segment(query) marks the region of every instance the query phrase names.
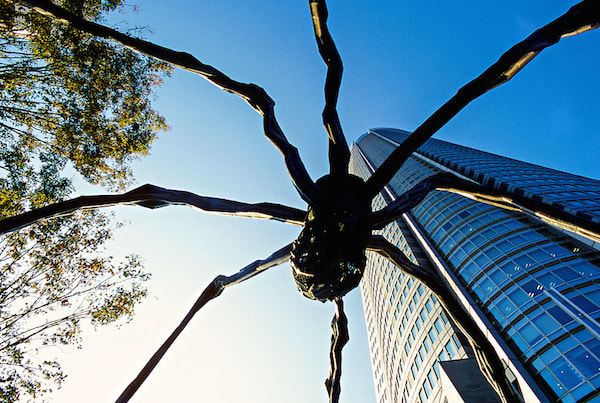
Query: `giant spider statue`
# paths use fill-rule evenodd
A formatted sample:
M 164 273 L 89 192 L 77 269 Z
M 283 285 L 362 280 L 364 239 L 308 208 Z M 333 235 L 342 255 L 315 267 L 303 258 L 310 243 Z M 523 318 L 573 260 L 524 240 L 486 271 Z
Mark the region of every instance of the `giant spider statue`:
M 489 90 L 506 82 L 543 49 L 556 43 L 563 37 L 593 29 L 600 25 L 600 1 L 585 0 L 574 6 L 565 14 L 538 30 L 503 54 L 497 62 L 465 86 L 421 125 L 385 161 L 366 182 L 348 172 L 350 152 L 338 119 L 336 105 L 342 72 L 342 63 L 326 24 L 328 14 L 324 0 L 309 0 L 314 29 L 319 51 L 327 67 L 323 121 L 329 137 L 329 153 L 330 173 L 314 182 L 307 172 L 295 147 L 288 142 L 275 118 L 273 101 L 260 86 L 236 82 L 211 66 L 204 64 L 189 54 L 178 52 L 132 37 L 98 24 L 81 19 L 47 0 L 19 0 L 18 2 L 90 34 L 118 42 L 134 50 L 198 74 L 224 90 L 238 95 L 264 117 L 264 134 L 283 155 L 288 172 L 300 196 L 308 205 L 307 211 L 270 203 L 249 204 L 145 185 L 124 194 L 81 197 L 40 208 L 0 222 L 0 234 L 16 230 L 41 220 L 80 210 L 120 204 L 131 204 L 154 208 L 177 204 L 189 205 L 215 213 L 273 219 L 304 226 L 298 238 L 263 260 L 256 261 L 232 276 L 217 276 L 204 291 L 183 321 L 119 398 L 119 402 L 128 401 L 197 311 L 210 300 L 220 295 L 224 288 L 244 281 L 269 268 L 290 260 L 294 279 L 300 292 L 308 298 L 324 302 L 333 301 L 337 307 L 332 324 L 331 369 L 326 385 L 331 402 L 337 402 L 340 394 L 341 350 L 348 339 L 347 321 L 343 311 L 342 297 L 358 285 L 365 269 L 367 249 L 383 255 L 408 274 L 420 280 L 436 294 L 448 313 L 462 329 L 472 345 L 481 369 L 503 400 L 513 402 L 522 401 L 504 375 L 503 365 L 489 341 L 437 272 L 424 269 L 412 263 L 400 250 L 380 236 L 373 235 L 372 231 L 382 228 L 416 205 L 431 191 L 436 189 L 465 194 L 477 200 L 510 209 L 539 213 L 554 224 L 575 231 L 596 241 L 600 241 L 600 225 L 589 222 L 544 203 L 530 200 L 509 192 L 496 190 L 446 174 L 433 176 L 418 184 L 380 211 L 371 211 L 371 202 L 412 153 L 470 102 Z

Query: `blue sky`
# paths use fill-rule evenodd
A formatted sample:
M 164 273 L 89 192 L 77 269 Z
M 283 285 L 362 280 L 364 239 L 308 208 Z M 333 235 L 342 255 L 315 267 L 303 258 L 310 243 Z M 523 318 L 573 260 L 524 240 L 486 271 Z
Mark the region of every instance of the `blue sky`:
M 425 0 L 421 2 L 330 0 L 328 25 L 345 65 L 338 110 L 347 139 L 353 141 L 372 127 L 390 127 L 413 130 L 469 80 L 477 76 L 511 46 L 568 9 L 574 2 L 558 0 L 487 2 L 468 0 L 458 2 Z M 327 400 L 323 382 L 328 372 L 329 326 L 334 306 L 309 301 L 296 292 L 288 265 L 283 265 L 226 292 L 201 311 L 136 396 L 138 402 L 188 402 L 315 402 Z M 154 277 L 149 285 L 152 293 L 133 322 L 117 330 L 113 328 L 85 331 L 83 350 L 64 349 L 57 352 L 70 376 L 54 401 L 113 401 L 182 317 L 207 283 L 219 273 L 229 274 L 294 240 L 300 228 L 273 222 L 203 214 L 182 206 L 152 211 L 131 207 L 115 209 L 117 217 L 128 222 L 106 252 L 116 257 L 133 252 L 141 254 Z M 138 1 L 139 12 L 112 16 L 110 22 L 120 27 L 147 26 L 146 39 L 179 50 L 186 50 L 237 80 L 262 85 L 275 101 L 278 120 L 290 142 L 296 146 L 314 180 L 327 172 L 327 138 L 321 124 L 325 67 L 317 53 L 307 1 L 262 1 L 222 0 L 218 2 Z M 471 104 L 435 136 L 441 139 L 594 178 L 600 178 L 597 101 L 600 33 L 595 31 L 567 39 L 542 53 L 511 81 Z M 188 72 L 176 71 L 159 91 L 155 106 L 167 119 L 171 129 L 156 142 L 151 155 L 133 165 L 138 182 L 250 202 L 270 201 L 305 208 L 290 182 L 280 155 L 263 135 L 261 117 L 239 98 L 224 92 Z M 341 402 L 374 402 L 371 368 L 358 289 L 346 297 L 351 340 L 344 352 Z M 103 191 L 84 186 L 80 188 L 88 194 Z

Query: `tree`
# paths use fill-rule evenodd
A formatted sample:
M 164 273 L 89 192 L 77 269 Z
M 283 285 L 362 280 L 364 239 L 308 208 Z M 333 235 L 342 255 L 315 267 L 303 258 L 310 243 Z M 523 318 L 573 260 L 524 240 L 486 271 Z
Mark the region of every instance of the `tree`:
M 26 393 L 34 397 L 51 390 L 47 381 L 60 384 L 65 377 L 57 361 L 40 361 L 37 357 L 40 348 L 52 345 L 80 344 L 80 325 L 86 319 L 96 326 L 114 322 L 121 318 L 132 318 L 135 306 L 146 294 L 146 289 L 140 284 L 150 276 L 143 272 L 139 257 L 131 256 L 121 263 L 114 263 L 112 257 L 97 257 L 103 244 L 111 235 L 110 218 L 93 212 L 49 221 L 20 232 L 4 240 L 0 256 L 2 267 L 0 281 L 0 401 L 14 402 Z
M 122 188 L 132 180 L 130 161 L 147 153 L 158 132 L 166 129 L 165 121 L 151 106 L 152 91 L 171 70 L 166 65 L 103 41 L 1 0 L 0 5 L 0 166 L 0 217 L 7 217 L 23 211 L 64 200 L 74 191 L 72 180 L 64 176 L 64 169 L 71 166 L 89 182 L 113 188 Z M 49 390 L 51 383 L 60 384 L 64 376 L 58 362 L 40 362 L 35 354 L 43 346 L 80 343 L 80 324 L 88 318 L 95 325 L 111 323 L 121 318 L 132 318 L 134 306 L 147 294 L 141 283 L 150 276 L 143 272 L 139 257 L 132 255 L 120 263 L 109 257 L 98 257 L 105 242 L 111 238 L 114 226 L 110 216 L 96 212 L 82 212 L 73 216 L 54 219 L 2 238 L 0 246 L 0 401 L 14 401 L 26 394 L 36 397 Z M 99 20 L 110 11 L 123 11 L 122 0 L 91 0 L 87 1 L 63 1 L 61 5 L 88 19 Z
M 0 132 L 5 163 L 28 164 L 37 153 L 51 153 L 69 160 L 77 171 L 90 182 L 122 187 L 132 177 L 128 163 L 137 156 L 147 154 L 157 132 L 166 128 L 164 119 L 151 108 L 150 99 L 152 88 L 161 83 L 161 75 L 171 69 L 166 65 L 82 33 L 35 13 L 21 12 L 12 4 L 2 0 L 0 4 L 0 50 L 2 57 L 0 76 L 2 80 L 2 100 L 0 104 Z M 64 1 L 63 6 L 92 20 L 98 20 L 102 14 L 118 7 L 122 1 Z M 10 170 L 11 166 L 6 164 L 5 168 Z

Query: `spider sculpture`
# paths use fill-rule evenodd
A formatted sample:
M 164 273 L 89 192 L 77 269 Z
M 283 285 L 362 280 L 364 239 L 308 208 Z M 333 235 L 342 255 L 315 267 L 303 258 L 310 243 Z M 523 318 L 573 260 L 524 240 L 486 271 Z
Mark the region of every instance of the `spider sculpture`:
M 101 25 L 81 19 L 47 0 L 18 0 L 23 4 L 90 34 L 118 42 L 134 50 L 198 74 L 224 90 L 238 95 L 264 117 L 264 134 L 283 155 L 288 172 L 300 196 L 308 205 L 307 211 L 270 203 L 249 204 L 145 185 L 127 193 L 118 195 L 86 196 L 47 206 L 0 222 L 0 233 L 13 231 L 43 219 L 69 213 L 77 210 L 120 204 L 134 204 L 152 209 L 175 204 L 191 205 L 206 211 L 241 216 L 273 219 L 304 226 L 298 238 L 263 260 L 256 261 L 232 276 L 217 276 L 204 291 L 183 321 L 119 398 L 119 402 L 128 401 L 197 311 L 210 300 L 220 295 L 224 288 L 244 281 L 269 268 L 290 260 L 294 279 L 300 292 L 308 298 L 324 302 L 331 301 L 336 305 L 330 354 L 331 370 L 326 383 L 330 401 L 337 402 L 340 394 L 341 349 L 348 339 L 346 318 L 343 311 L 342 297 L 359 284 L 366 265 L 366 249 L 381 254 L 407 273 L 420 280 L 436 294 L 447 312 L 462 329 L 471 343 L 482 371 L 506 402 L 522 401 L 504 375 L 503 365 L 487 338 L 454 295 L 439 273 L 421 268 L 411 262 L 400 250 L 380 236 L 373 235 L 372 231 L 382 228 L 416 205 L 431 191 L 436 189 L 463 194 L 483 202 L 510 209 L 537 213 L 555 225 L 575 231 L 596 241 L 600 241 L 600 225 L 587 221 L 553 206 L 506 191 L 494 190 L 449 174 L 438 174 L 419 183 L 381 211 L 371 211 L 371 202 L 412 153 L 470 102 L 489 90 L 507 81 L 543 49 L 556 43 L 563 37 L 593 29 L 600 25 L 600 3 L 596 0 L 585 0 L 571 8 L 567 13 L 538 30 L 503 54 L 497 62 L 463 88 L 413 132 L 385 161 L 366 182 L 348 172 L 350 152 L 338 119 L 336 107 L 342 72 L 342 63 L 326 24 L 328 14 L 324 0 L 309 0 L 315 35 L 320 54 L 327 66 L 323 120 L 329 139 L 329 155 L 330 173 L 316 181 L 311 180 L 295 147 L 288 142 L 275 118 L 273 101 L 260 86 L 236 82 L 211 66 L 205 65 L 189 54 L 174 51 L 142 40 L 136 39 Z

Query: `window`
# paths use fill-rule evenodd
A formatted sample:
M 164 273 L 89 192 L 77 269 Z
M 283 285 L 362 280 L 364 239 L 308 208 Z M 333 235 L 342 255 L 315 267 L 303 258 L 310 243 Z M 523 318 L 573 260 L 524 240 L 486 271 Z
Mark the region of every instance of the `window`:
M 440 315 L 441 318 L 445 325 L 446 324 L 448 323 L 448 320 L 444 312 L 441 312 Z
M 499 269 L 505 273 L 509 278 L 514 276 L 518 274 L 521 270 L 521 267 L 516 264 L 511 260 L 499 266 Z
M 538 282 L 534 280 L 531 280 L 526 283 L 522 285 L 522 287 L 529 297 L 534 297 L 538 295 L 542 292 L 543 286 L 541 286 Z
M 433 368 L 436 379 L 439 379 L 440 376 L 439 371 L 439 361 L 436 361 L 433 366 Z M 433 386 L 433 383 L 432 384 Z
M 541 274 L 537 276 L 537 279 L 541 284 L 547 288 L 553 288 L 557 286 L 557 284 L 562 283 L 562 281 L 557 277 L 551 273 L 539 273 Z
M 570 252 L 558 245 L 552 244 L 542 249 L 545 251 L 552 257 L 554 258 L 558 258 L 566 256 L 566 255 Z
M 457 334 L 453 334 L 452 337 L 452 341 L 453 339 L 455 346 L 458 348 L 456 349 L 460 349 L 461 345 L 461 344 L 456 335 Z
M 542 334 L 530 323 L 526 323 L 518 332 L 523 338 L 530 347 L 542 339 Z
M 444 326 L 441 321 L 439 317 L 434 323 L 435 329 L 436 329 L 438 333 L 442 333 Z
M 429 338 L 425 337 L 423 341 L 423 345 L 424 345 L 426 351 L 429 352 L 431 350 L 432 346 L 431 342 L 430 342 Z
M 508 299 L 506 298 L 502 298 L 496 305 L 499 310 L 501 314 L 507 317 L 513 313 L 516 309 L 515 305 Z
M 548 313 L 553 317 L 562 325 L 564 325 L 574 320 L 573 319 L 573 318 L 562 310 L 559 306 L 554 306 L 548 310 Z
M 428 335 L 432 343 L 436 343 L 435 342 L 437 339 L 437 334 L 434 328 L 431 328 L 428 333 Z
M 411 336 L 415 339 L 416 339 L 418 335 L 418 331 L 416 327 L 413 326 L 411 330 Z
M 520 289 L 518 287 L 517 289 L 510 293 L 508 296 L 509 299 L 514 302 L 514 304 L 518 307 L 523 305 L 530 300 L 529 296 Z
M 423 322 L 421 318 L 422 317 L 417 317 L 415 323 L 416 328 L 419 330 L 421 330 Z
M 557 275 L 559 277 L 566 282 L 570 282 L 569 281 L 581 276 L 580 274 L 569 268 L 564 266 L 560 266 L 553 270 L 553 273 Z
M 574 303 L 586 313 L 590 313 L 594 312 L 600 308 L 583 296 L 580 295 L 575 297 L 571 299 Z
M 423 389 L 427 398 L 431 395 L 431 386 L 429 383 L 429 382 L 428 378 L 426 378 L 423 384 Z
M 430 383 L 432 388 L 436 388 L 435 387 L 437 383 L 437 379 L 434 370 L 432 370 L 434 369 L 430 370 L 427 376 L 428 381 L 429 379 L 429 383 Z
M 600 373 L 600 363 L 588 350 L 581 346 L 577 346 L 576 348 L 566 353 L 565 355 L 569 361 L 575 365 L 575 367 L 579 369 L 584 376 L 590 378 Z
M 455 357 L 458 353 L 454 344 L 452 340 L 450 340 L 445 346 L 446 350 L 448 353 L 448 355 L 451 359 Z
M 431 299 L 429 299 L 425 304 L 425 309 L 428 311 L 426 312 L 431 312 L 433 309 L 433 304 Z M 598 295 L 599 299 L 600 301 L 600 295 Z
M 571 267 L 580 274 L 586 276 L 591 276 L 589 277 L 596 275 L 600 273 L 600 271 L 597 266 L 594 265 L 586 261 L 579 261 L 575 264 L 571 263 Z
M 540 358 L 546 363 L 552 362 L 555 359 L 560 355 L 560 353 L 555 347 L 551 347 L 546 351 L 540 355 Z
M 592 290 L 594 291 L 587 292 L 585 293 L 587 298 L 593 302 L 597 305 L 600 305 L 600 290 Z
M 564 385 L 566 389 L 570 389 L 574 387 L 580 383 L 584 380 L 582 376 L 575 370 L 575 368 L 562 357 L 560 357 L 548 366 L 550 369 L 560 382 Z
M 539 330 L 544 334 L 548 335 L 558 328 L 558 323 L 549 315 L 543 312 L 538 316 L 531 320 Z

